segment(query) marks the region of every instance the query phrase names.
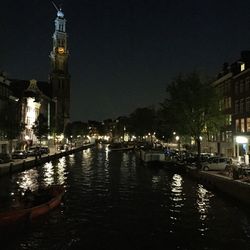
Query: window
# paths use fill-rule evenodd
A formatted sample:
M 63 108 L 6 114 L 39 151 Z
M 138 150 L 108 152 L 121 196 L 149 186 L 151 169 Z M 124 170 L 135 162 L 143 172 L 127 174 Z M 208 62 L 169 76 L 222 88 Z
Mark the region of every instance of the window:
M 227 115 L 226 118 L 226 125 L 231 125 L 232 123 L 232 116 L 231 115 Z
M 247 98 L 246 99 L 246 112 L 250 112 L 250 97 L 249 97 Z
M 228 108 L 231 108 L 232 106 L 231 97 L 228 97 Z
M 247 127 L 247 132 L 250 132 L 250 117 L 248 117 L 247 120 L 247 125 L 246 123 Z
M 226 97 L 224 100 L 224 109 L 227 109 L 228 107 L 228 99 Z
M 235 102 L 235 114 L 238 114 L 239 112 L 239 101 L 237 99 Z
M 230 81 L 226 81 L 225 86 L 225 92 L 226 94 L 230 93 Z
M 225 109 L 227 109 L 231 108 L 231 97 L 226 97 L 224 100 Z
M 244 81 L 242 79 L 240 82 L 240 93 L 243 93 L 244 91 Z
M 235 82 L 235 94 L 238 94 L 238 82 Z
M 222 131 L 221 136 L 222 141 L 225 141 L 225 132 L 223 132 Z
M 245 118 L 241 119 L 240 128 L 240 132 L 245 132 L 245 123 L 244 119 Z
M 250 77 L 247 77 L 245 81 L 245 87 L 246 91 L 249 91 L 250 89 Z
M 240 102 L 240 108 L 239 112 L 242 113 L 244 112 L 244 99 L 241 99 Z
M 219 111 L 222 111 L 223 105 L 223 100 L 219 100 Z
M 231 142 L 232 140 L 232 131 L 226 131 L 226 140 L 227 142 Z
M 244 71 L 245 69 L 245 63 L 241 63 L 241 68 L 240 66 L 241 71 Z
M 219 161 L 221 163 L 226 162 L 226 158 L 220 158 Z
M 235 128 L 236 132 L 240 132 L 240 126 L 239 119 L 236 119 L 235 122 Z

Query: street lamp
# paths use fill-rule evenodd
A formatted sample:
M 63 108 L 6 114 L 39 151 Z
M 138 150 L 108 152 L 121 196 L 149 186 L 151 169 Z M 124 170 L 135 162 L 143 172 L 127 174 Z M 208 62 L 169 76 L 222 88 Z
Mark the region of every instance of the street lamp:
M 177 142 L 178 146 L 178 152 L 180 156 L 180 138 L 181 137 L 177 136 L 175 138 Z

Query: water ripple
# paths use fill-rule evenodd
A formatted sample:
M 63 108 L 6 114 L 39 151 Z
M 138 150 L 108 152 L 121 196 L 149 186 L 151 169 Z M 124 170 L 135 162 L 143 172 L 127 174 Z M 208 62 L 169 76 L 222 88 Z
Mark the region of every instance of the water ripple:
M 65 185 L 66 193 L 61 206 L 17 234 L 11 235 L 12 241 L 6 241 L 6 249 L 67 249 L 71 250 L 76 249 L 162 249 L 162 247 L 174 249 L 229 249 L 237 244 L 238 249 L 249 249 L 250 227 L 250 216 L 248 212 L 244 212 L 238 207 L 207 190 L 205 186 L 194 182 L 182 174 L 172 173 L 156 168 L 150 169 L 140 165 L 136 160 L 135 154 L 130 152 L 108 152 L 106 145 L 101 145 L 97 148 L 88 149 L 73 155 L 64 157 L 57 161 L 48 163 L 40 167 L 15 175 L 10 179 L 4 179 L 5 190 L 8 190 L 9 195 L 25 189 L 29 186 L 36 190 L 40 185 L 59 184 Z M 0 198 L 4 196 L 3 190 Z

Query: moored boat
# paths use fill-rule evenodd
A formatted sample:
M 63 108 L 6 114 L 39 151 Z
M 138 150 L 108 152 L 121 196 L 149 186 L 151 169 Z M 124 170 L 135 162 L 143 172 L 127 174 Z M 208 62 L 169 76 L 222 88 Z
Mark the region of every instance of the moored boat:
M 9 211 L 0 213 L 0 225 L 8 225 L 19 222 L 31 220 L 39 216 L 49 212 L 51 210 L 58 206 L 61 202 L 64 193 L 64 189 L 62 186 L 58 185 L 53 185 L 41 190 L 37 192 L 32 193 L 31 196 L 33 197 L 32 201 L 30 200 L 28 205 L 26 200 L 20 202 L 20 206 L 16 208 L 11 208 Z
M 121 151 L 132 150 L 135 148 L 133 147 L 135 146 L 126 144 L 120 143 L 113 143 L 109 145 L 108 148 L 110 151 Z

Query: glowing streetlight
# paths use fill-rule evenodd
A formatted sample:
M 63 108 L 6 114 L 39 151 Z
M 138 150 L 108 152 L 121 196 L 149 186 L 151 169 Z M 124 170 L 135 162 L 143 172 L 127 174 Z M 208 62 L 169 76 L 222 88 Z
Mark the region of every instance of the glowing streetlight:
M 180 138 L 181 137 L 177 136 L 175 138 L 177 142 L 178 146 L 178 151 L 180 155 Z

